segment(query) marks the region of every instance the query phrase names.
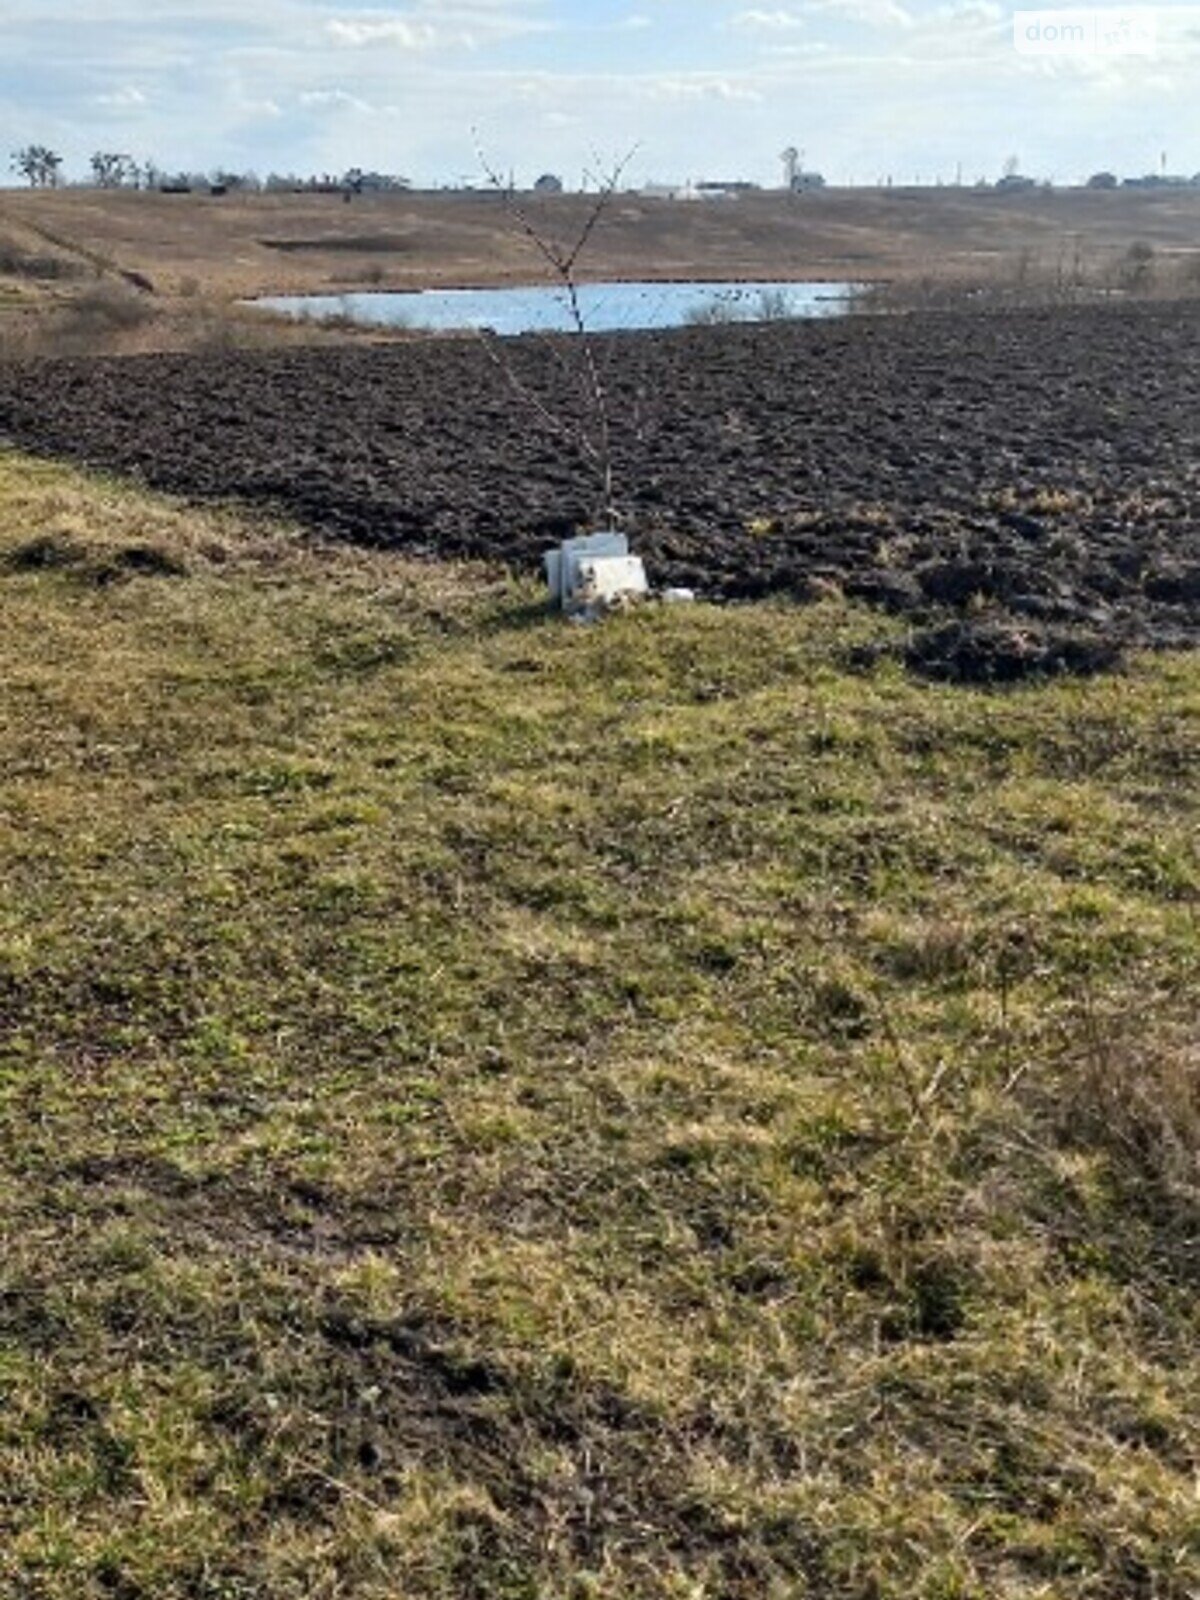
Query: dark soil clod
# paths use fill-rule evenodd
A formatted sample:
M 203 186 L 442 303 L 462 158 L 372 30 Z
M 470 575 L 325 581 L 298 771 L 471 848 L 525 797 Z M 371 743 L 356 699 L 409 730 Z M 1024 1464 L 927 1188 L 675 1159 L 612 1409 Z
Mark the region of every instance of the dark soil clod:
M 169 577 L 181 577 L 187 574 L 186 565 L 171 553 L 155 546 L 145 545 L 133 545 L 120 550 L 114 558 L 114 565 L 130 575 Z
M 8 553 L 5 564 L 11 572 L 33 572 L 66 568 L 79 563 L 85 558 L 84 553 L 73 541 L 56 534 L 42 534 L 20 544 Z
M 1118 641 L 1089 635 L 1058 632 L 992 620 L 986 621 L 953 621 L 915 633 L 906 650 L 905 661 L 912 671 L 934 680 L 962 684 L 998 684 L 1068 674 L 1087 676 L 1117 668 L 1124 654 Z

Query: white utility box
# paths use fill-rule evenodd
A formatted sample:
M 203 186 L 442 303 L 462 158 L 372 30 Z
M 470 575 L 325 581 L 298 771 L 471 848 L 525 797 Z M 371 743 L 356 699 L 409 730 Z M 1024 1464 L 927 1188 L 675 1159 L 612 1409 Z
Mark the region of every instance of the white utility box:
M 609 530 L 564 541 L 557 549 L 547 552 L 544 558 L 546 577 L 552 600 L 565 610 L 576 603 L 574 598 L 580 586 L 580 562 L 590 558 L 628 557 L 628 540 L 625 535 Z

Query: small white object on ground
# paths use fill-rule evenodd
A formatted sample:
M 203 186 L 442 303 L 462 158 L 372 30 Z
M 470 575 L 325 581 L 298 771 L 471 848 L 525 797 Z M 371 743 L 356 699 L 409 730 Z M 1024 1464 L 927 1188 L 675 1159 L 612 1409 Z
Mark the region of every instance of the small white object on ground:
M 578 583 L 567 603 L 570 608 L 607 609 L 624 600 L 644 597 L 649 590 L 642 558 L 628 555 L 586 555 L 577 564 Z
M 547 581 L 553 601 L 563 608 L 571 606 L 572 598 L 579 586 L 579 564 L 584 558 L 610 556 L 623 557 L 628 555 L 628 541 L 625 535 L 612 531 L 605 531 L 566 540 L 556 549 L 546 553 L 544 560 Z
M 627 536 L 610 529 L 565 540 L 560 546 L 544 553 L 544 567 L 552 601 L 574 621 L 594 621 L 606 613 L 646 599 L 651 595 L 643 560 L 630 554 Z M 685 604 L 697 601 L 696 590 L 684 587 L 668 587 L 657 596 L 664 604 Z

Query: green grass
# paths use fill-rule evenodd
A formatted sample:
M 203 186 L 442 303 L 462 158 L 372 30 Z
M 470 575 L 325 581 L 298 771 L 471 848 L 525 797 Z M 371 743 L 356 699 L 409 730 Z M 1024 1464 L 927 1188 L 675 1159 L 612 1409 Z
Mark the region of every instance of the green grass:
M 895 625 L 840 605 L 646 609 L 586 630 L 544 616 L 536 587 L 481 569 L 440 570 L 312 545 L 235 513 L 201 513 L 13 455 L 0 458 L 0 1586 L 4 1600 L 728 1600 L 966 1600 L 970 1597 L 1183 1600 L 1200 1590 L 1199 1074 L 1196 1028 L 1200 660 L 1180 655 L 1141 660 L 1122 676 L 993 694 L 936 688 L 847 664 Z

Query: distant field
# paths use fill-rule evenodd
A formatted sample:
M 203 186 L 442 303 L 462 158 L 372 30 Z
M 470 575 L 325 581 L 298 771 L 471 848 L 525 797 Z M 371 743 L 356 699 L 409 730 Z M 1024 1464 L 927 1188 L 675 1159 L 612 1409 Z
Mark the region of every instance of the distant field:
M 0 461 L 0 1596 L 33 1600 L 1193 1600 L 1199 1586 L 1200 1332 L 1197 1325 L 1200 657 L 1138 659 L 1127 674 L 998 693 L 915 684 L 895 664 L 851 665 L 899 625 L 841 603 L 646 610 L 581 630 L 546 616 L 537 587 L 487 567 L 437 567 L 316 543 L 243 514 L 202 512 L 9 452 Z
M 1070 192 L 1024 196 L 957 189 L 832 192 L 794 198 L 767 194 L 730 201 L 685 204 L 618 196 L 583 265 L 589 277 L 722 277 L 871 279 L 922 275 L 976 276 L 1070 267 L 1077 254 L 1093 269 L 1117 260 L 1138 240 L 1170 255 L 1200 253 L 1200 193 Z M 494 194 L 360 197 L 348 205 L 338 196 L 193 197 L 68 191 L 51 193 L 0 192 L 0 231 L 27 230 L 31 245 L 43 251 L 48 238 L 77 259 L 143 273 L 165 294 L 194 287 L 240 295 L 385 286 L 506 283 L 541 277 L 541 264 L 505 216 L 503 202 Z M 541 227 L 570 235 L 591 202 L 568 196 L 525 201 Z

